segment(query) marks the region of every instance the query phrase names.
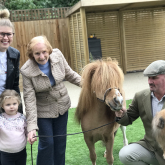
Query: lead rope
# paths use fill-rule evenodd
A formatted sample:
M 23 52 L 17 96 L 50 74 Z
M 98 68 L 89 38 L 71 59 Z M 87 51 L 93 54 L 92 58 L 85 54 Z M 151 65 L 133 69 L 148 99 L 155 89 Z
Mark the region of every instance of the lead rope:
M 69 134 L 60 135 L 48 136 L 43 135 L 37 136 L 33 136 L 36 137 L 55 137 L 66 136 L 79 134 L 88 132 L 94 130 L 95 130 L 108 125 L 118 121 L 122 118 L 118 117 L 115 117 L 117 118 L 115 120 L 111 122 L 96 128 L 89 130 L 75 133 Z M 31 157 L 32 165 L 33 165 L 33 160 L 32 147 L 32 143 L 31 146 Z
M 33 165 L 33 161 L 32 148 L 32 143 L 31 146 L 31 157 L 32 165 Z

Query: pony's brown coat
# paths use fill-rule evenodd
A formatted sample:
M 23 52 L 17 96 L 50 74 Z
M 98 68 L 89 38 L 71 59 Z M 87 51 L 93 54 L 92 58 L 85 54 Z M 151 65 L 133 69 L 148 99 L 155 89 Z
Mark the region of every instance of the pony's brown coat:
M 123 89 L 122 88 L 124 77 L 123 73 L 121 69 L 118 65 L 118 62 L 115 60 L 111 60 L 113 59 L 109 58 L 106 60 L 98 60 L 85 66 L 82 72 L 82 79 L 81 83 L 82 89 L 80 96 L 79 101 L 77 108 L 76 114 L 75 115 L 78 121 L 79 122 L 80 122 L 86 112 L 92 110 L 92 108 L 91 107 L 96 99 L 95 93 L 98 92 L 103 96 L 106 90 L 111 87 L 112 88 L 116 87 L 117 88 L 119 89 L 121 93 L 123 93 Z
M 161 149 L 162 147 L 163 152 L 163 156 L 165 160 L 165 109 L 164 109 L 162 110 L 156 114 L 154 118 L 153 117 L 152 125 L 153 131 L 153 135 L 158 143 L 160 147 Z
M 81 81 L 82 88 L 78 104 L 76 111 L 75 116 L 79 123 L 81 123 L 82 129 L 84 131 L 87 129 L 91 129 L 106 123 L 111 122 L 115 120 L 115 113 L 109 109 L 111 108 L 104 103 L 100 102 L 97 98 L 103 99 L 105 92 L 108 88 L 117 88 L 119 89 L 121 93 L 123 93 L 122 84 L 123 86 L 124 75 L 122 71 L 118 65 L 117 61 L 110 58 L 106 59 L 108 60 L 98 60 L 86 65 L 82 72 L 82 83 Z M 93 148 L 94 148 L 93 144 L 99 140 L 103 140 L 106 144 L 106 142 L 109 143 L 107 149 L 107 154 L 109 151 L 109 156 L 107 156 L 107 162 L 111 162 L 108 164 L 112 164 L 113 160 L 112 149 L 113 147 L 114 133 L 119 126 L 116 122 L 115 122 L 110 125 L 109 125 L 104 128 L 96 130 L 92 132 L 89 132 L 84 134 L 84 138 L 87 144 L 90 151 L 90 155 L 92 162 L 96 162 L 95 161 L 96 156 Z M 106 99 L 113 99 L 113 92 L 109 92 Z

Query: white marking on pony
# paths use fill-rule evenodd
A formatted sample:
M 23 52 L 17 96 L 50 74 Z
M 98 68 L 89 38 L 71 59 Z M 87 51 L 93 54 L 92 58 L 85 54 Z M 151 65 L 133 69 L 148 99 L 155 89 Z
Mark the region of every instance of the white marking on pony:
M 128 145 L 128 141 L 126 137 L 126 126 L 124 126 L 120 125 L 120 128 L 123 134 L 123 140 L 124 146 L 127 146 Z
M 119 91 L 116 89 L 115 88 L 116 93 L 116 97 L 117 95 L 116 99 L 121 105 L 123 101 L 123 98 Z

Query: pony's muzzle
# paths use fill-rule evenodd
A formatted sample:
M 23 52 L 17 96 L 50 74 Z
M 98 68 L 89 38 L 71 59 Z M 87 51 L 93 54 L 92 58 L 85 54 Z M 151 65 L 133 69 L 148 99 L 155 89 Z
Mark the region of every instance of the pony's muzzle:
M 123 102 L 123 98 L 120 92 L 116 89 L 115 90 L 115 94 L 112 101 L 111 100 L 108 104 L 112 111 L 120 111 L 122 108 Z
M 118 106 L 116 107 L 111 104 L 109 104 L 109 108 L 110 107 L 112 111 L 120 111 L 122 108 L 122 106 Z
M 115 89 L 116 97 L 114 99 L 115 103 L 116 101 L 117 103 L 122 105 L 123 103 L 123 97 L 119 91 L 120 90 Z

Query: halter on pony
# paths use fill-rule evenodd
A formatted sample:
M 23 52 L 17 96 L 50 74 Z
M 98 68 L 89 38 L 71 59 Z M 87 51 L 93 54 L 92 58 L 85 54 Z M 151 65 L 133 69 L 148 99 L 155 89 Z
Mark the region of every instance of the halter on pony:
M 108 93 L 113 89 L 117 89 L 115 90 L 121 91 L 117 88 L 115 87 L 113 88 L 109 88 L 105 91 L 104 98 L 103 100 L 97 97 L 96 98 L 100 101 L 105 103 L 106 98 L 107 94 Z M 123 95 L 119 92 L 121 96 Z M 115 109 L 116 112 L 118 109 Z

